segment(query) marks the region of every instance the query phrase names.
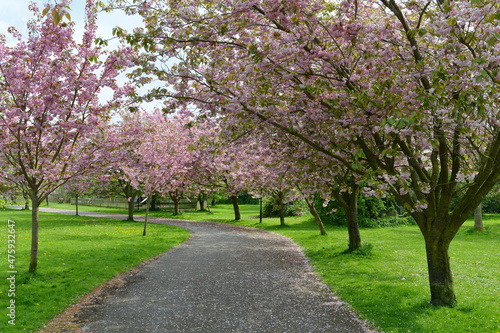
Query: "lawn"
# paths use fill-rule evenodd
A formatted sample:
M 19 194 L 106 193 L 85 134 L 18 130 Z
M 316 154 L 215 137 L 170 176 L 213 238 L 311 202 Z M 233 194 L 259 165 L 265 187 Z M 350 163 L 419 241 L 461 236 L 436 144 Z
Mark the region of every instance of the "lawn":
M 231 205 L 219 205 L 212 208 L 212 213 L 202 212 L 185 212 L 179 216 L 174 216 L 169 212 L 150 212 L 154 216 L 192 220 L 201 220 L 255 227 L 279 233 L 294 239 L 303 249 L 317 272 L 336 294 L 344 301 L 350 304 L 360 316 L 364 318 L 374 327 L 387 333 L 394 332 L 428 333 L 433 332 L 446 333 L 469 332 L 496 333 L 500 332 L 500 311 L 497 299 L 500 294 L 499 279 L 500 262 L 499 257 L 500 215 L 485 215 L 484 222 L 488 231 L 481 234 L 472 232 L 473 220 L 466 222 L 452 243 L 450 253 L 454 275 L 458 306 L 454 308 L 437 308 L 428 305 L 429 293 L 423 239 L 417 226 L 406 226 L 361 230 L 362 241 L 373 246 L 370 255 L 343 253 L 347 246 L 347 231 L 344 227 L 327 226 L 328 236 L 320 236 L 317 228 L 310 216 L 287 218 L 287 226 L 280 227 L 278 218 L 263 219 L 263 223 L 259 223 L 257 206 L 241 205 L 242 220 L 235 223 Z M 58 208 L 58 204 L 50 204 L 54 208 Z M 82 206 L 80 210 L 88 210 Z
M 118 274 L 185 241 L 190 236 L 186 230 L 172 226 L 160 225 L 149 225 L 147 237 L 142 237 L 142 223 L 44 213 L 40 213 L 40 236 L 38 270 L 34 275 L 28 273 L 30 240 L 31 236 L 31 212 L 25 211 L 5 210 L 0 212 L 2 246 L 0 250 L 0 265 L 3 275 L 0 292 L 0 305 L 1 311 L 0 332 L 32 331 L 40 328 L 52 318 L 72 304 L 76 303 L 79 298 Z M 9 263 L 6 245 L 9 231 L 8 220 L 15 221 L 15 262 Z M 15 300 L 16 319 L 15 326 L 8 323 L 8 305 L 11 299 Z M 15 274 L 15 298 L 9 295 L 10 282 L 5 278 Z M 8 267 L 11 263 L 15 263 L 15 268 Z M 17 274 L 6 273 L 15 270 Z

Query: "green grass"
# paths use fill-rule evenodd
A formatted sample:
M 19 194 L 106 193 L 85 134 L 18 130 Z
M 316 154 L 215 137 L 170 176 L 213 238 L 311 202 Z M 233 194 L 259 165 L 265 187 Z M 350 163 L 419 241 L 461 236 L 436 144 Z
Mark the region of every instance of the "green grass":
M 286 218 L 287 226 L 280 227 L 278 218 L 264 219 L 262 224 L 255 217 L 258 213 L 258 206 L 241 205 L 242 221 L 235 222 L 231 205 L 219 205 L 212 208 L 212 213 L 202 212 L 185 212 L 179 216 L 174 216 L 169 212 L 150 212 L 154 216 L 192 220 L 201 220 L 255 227 L 279 233 L 292 238 L 302 247 L 315 269 L 329 286 L 342 300 L 351 304 L 358 314 L 376 328 L 387 333 L 393 332 L 430 333 L 467 332 L 500 333 L 500 312 L 497 299 L 500 294 L 500 280 L 498 274 L 500 267 L 499 253 L 500 215 L 485 215 L 484 223 L 487 228 L 487 233 L 477 234 L 472 231 L 473 221 L 466 222 L 452 243 L 450 253 L 458 304 L 455 308 L 439 308 L 428 305 L 429 291 L 423 239 L 417 226 L 405 226 L 374 229 L 361 229 L 362 242 L 374 246 L 369 255 L 351 254 L 344 253 L 347 247 L 347 230 L 342 227 L 327 226 L 328 236 L 320 236 L 318 229 L 309 216 Z M 51 204 L 52 208 L 57 208 L 57 204 Z
M 31 212 L 23 211 L 6 210 L 0 212 L 2 246 L 0 251 L 2 278 L 0 293 L 0 332 L 32 331 L 38 329 L 70 305 L 77 302 L 79 298 L 118 274 L 181 243 L 189 237 L 188 231 L 177 227 L 150 224 L 147 237 L 142 237 L 142 223 L 86 217 L 69 216 L 56 214 L 40 213 L 40 232 L 38 269 L 35 275 L 27 273 L 29 262 L 29 252 L 31 237 Z M 8 266 L 7 249 L 8 219 L 16 222 L 16 284 L 16 326 L 8 325 L 7 308 L 10 299 L 8 291 L 7 271 L 11 270 Z

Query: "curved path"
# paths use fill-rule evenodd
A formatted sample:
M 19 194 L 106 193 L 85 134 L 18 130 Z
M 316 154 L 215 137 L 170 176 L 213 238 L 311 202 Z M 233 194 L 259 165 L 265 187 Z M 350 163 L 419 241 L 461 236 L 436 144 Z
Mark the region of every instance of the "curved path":
M 181 245 L 167 252 L 156 260 L 144 266 L 131 283 L 107 298 L 101 306 L 85 316 L 87 320 L 80 328 L 86 332 L 159 332 L 217 332 L 273 332 L 344 332 L 348 333 L 371 332 L 316 276 L 303 253 L 293 241 L 280 235 L 256 229 L 205 222 L 196 222 L 151 218 L 151 222 L 175 225 L 189 230 L 192 234 L 191 238 Z M 79 214 L 111 218 L 125 218 L 119 215 L 83 212 Z M 73 212 L 49 209 L 42 209 L 46 211 L 73 214 Z

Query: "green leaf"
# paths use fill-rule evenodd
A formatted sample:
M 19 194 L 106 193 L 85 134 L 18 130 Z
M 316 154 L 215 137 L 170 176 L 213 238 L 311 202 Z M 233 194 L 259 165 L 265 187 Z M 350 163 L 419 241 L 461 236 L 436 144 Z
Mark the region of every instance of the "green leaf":
M 489 61 L 485 58 L 477 58 L 473 59 L 473 61 L 474 63 L 483 64 L 487 63 Z
M 52 12 L 53 22 L 57 25 L 61 22 L 62 18 L 61 14 L 55 9 L 53 9 Z
M 116 27 L 112 29 L 112 34 L 115 36 L 120 37 L 124 36 L 124 29 L 123 29 L 119 27 Z
M 359 162 L 353 162 L 351 165 L 352 169 L 357 170 L 361 169 L 363 168 L 363 164 Z
M 99 38 L 96 38 L 94 42 L 95 42 L 96 45 L 102 46 L 106 46 L 108 45 L 108 41 L 102 38 L 98 37 Z
M 417 33 L 417 29 L 412 29 L 407 31 L 407 36 L 411 38 L 414 38 L 415 37 Z
M 428 33 L 427 29 L 423 28 L 419 29 L 418 30 L 418 34 L 421 38 L 422 37 L 426 34 Z

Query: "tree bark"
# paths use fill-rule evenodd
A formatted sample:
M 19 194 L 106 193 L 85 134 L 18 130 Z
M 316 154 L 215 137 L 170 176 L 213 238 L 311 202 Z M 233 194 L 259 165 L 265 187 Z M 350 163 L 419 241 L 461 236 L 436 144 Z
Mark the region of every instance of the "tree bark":
M 151 201 L 150 196 L 148 196 L 146 204 L 146 211 L 144 223 L 143 232 L 143 236 L 146 236 L 146 232 L 148 220 L 149 211 L 150 207 L 150 203 Z
M 28 193 L 24 191 L 23 192 L 23 197 L 25 201 L 24 208 L 24 210 L 28 210 L 30 209 L 29 206 L 30 197 Z
M 80 195 L 76 194 L 75 199 L 75 215 L 78 216 L 79 216 L 79 196 Z
M 179 204 L 180 198 L 179 191 L 177 190 L 169 192 L 169 195 L 174 204 L 174 216 L 180 215 L 180 211 Z
M 157 194 L 153 194 L 150 201 L 150 208 L 148 208 L 152 211 L 154 211 L 158 210 L 157 207 L 157 196 L 158 198 Z
M 316 210 L 314 206 L 314 202 L 309 200 L 310 199 L 305 198 L 305 200 L 308 206 L 310 212 L 313 216 L 315 220 L 315 221 L 318 226 L 320 230 L 320 234 L 323 235 L 327 235 L 327 233 L 321 218 Z
M 347 224 L 349 240 L 348 249 L 349 253 L 360 248 L 362 244 L 361 239 L 359 227 L 358 208 L 359 186 L 354 183 L 351 187 L 351 193 L 344 192 L 337 195 L 340 203 L 343 207 L 346 213 Z
M 262 193 L 261 191 L 261 196 L 259 200 L 259 223 L 262 223 L 263 221 L 263 202 Z
M 429 279 L 431 296 L 430 305 L 454 307 L 456 304 L 457 300 L 454 292 L 452 275 L 450 263 L 450 259 L 448 253 L 449 246 L 451 239 L 447 240 L 445 236 L 435 237 L 424 236 L 425 240 Z
M 479 204 L 475 210 L 474 213 L 474 231 L 477 232 L 484 232 L 485 230 L 483 223 L 482 214 L 482 204 Z
M 353 251 L 361 247 L 361 239 L 359 227 L 358 212 L 357 195 L 353 196 L 351 193 L 349 203 L 346 211 L 347 225 L 348 229 L 349 241 L 348 250 Z
M 280 208 L 279 207 L 280 220 L 280 224 L 281 226 L 285 226 L 286 225 L 285 222 L 285 213 L 284 208 L 285 206 L 282 201 L 279 206 Z
M 237 221 L 241 220 L 241 215 L 238 200 L 238 196 L 236 195 L 232 195 L 230 198 L 232 202 L 234 211 L 235 219 L 235 221 Z
M 127 220 L 130 221 L 134 221 L 134 199 L 132 198 L 130 198 L 128 202 L 128 215 Z
M 208 208 L 205 207 L 206 198 L 206 194 L 204 192 L 200 192 L 198 196 L 199 208 L 200 206 L 200 211 L 204 211 Z
M 174 214 L 175 216 L 180 215 L 179 200 L 180 199 L 176 197 L 173 199 L 174 203 Z
M 39 198 L 34 194 L 31 199 L 32 201 L 32 230 L 31 249 L 30 258 L 29 273 L 35 273 L 37 268 L 38 247 L 39 243 L 39 210 L 40 202 Z
M 137 193 L 130 184 L 125 184 L 123 188 L 124 193 L 126 198 L 127 198 L 128 214 L 127 221 L 134 221 L 134 198 Z

